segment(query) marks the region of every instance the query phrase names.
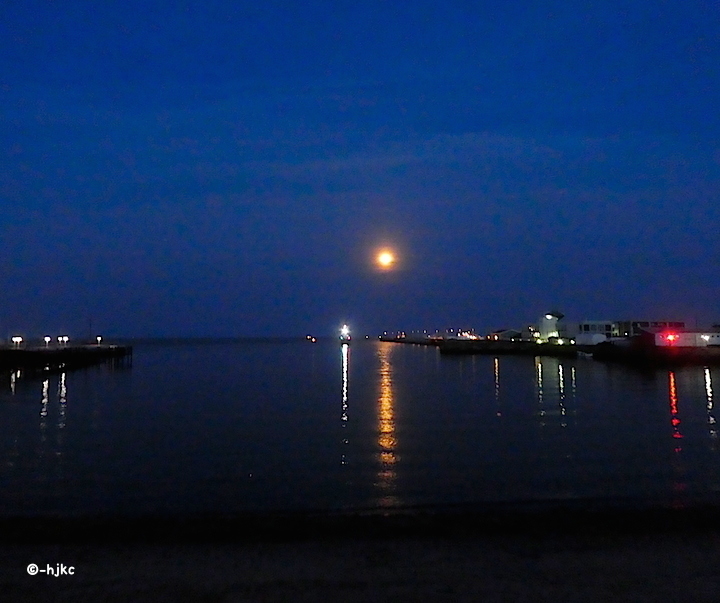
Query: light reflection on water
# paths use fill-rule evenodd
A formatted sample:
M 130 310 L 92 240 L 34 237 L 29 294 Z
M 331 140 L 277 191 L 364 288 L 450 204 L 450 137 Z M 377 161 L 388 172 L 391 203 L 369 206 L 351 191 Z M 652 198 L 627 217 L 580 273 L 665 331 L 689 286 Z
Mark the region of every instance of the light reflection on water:
M 381 492 L 379 503 L 381 507 L 388 507 L 397 506 L 402 503 L 395 493 L 396 465 L 399 459 L 396 453 L 397 443 L 395 432 L 393 376 L 391 358 L 395 346 L 390 343 L 378 346 L 377 355 L 379 362 L 378 372 L 379 392 L 377 405 L 378 411 L 378 438 L 377 442 L 380 449 L 378 455 L 380 465 L 377 484 Z
M 569 416 L 574 413 L 577 389 L 576 382 L 576 368 L 573 364 L 568 368 L 565 363 L 557 358 L 547 357 L 535 357 L 535 387 L 537 403 L 537 413 L 540 427 L 543 428 L 552 420 L 558 419 L 557 423 L 563 428 L 568 427 Z M 496 398 L 499 398 L 499 389 L 496 383 Z M 569 389 L 567 384 L 568 380 L 570 382 Z
M 343 432 L 342 444 L 343 442 L 343 449 L 341 455 L 341 465 L 347 465 L 347 454 L 346 449 L 349 443 L 347 432 L 348 418 L 348 402 L 349 380 L 348 375 L 349 353 L 349 345 L 344 342 L 341 346 L 342 388 L 341 425 Z
M 707 419 L 709 431 L 709 434 L 712 440 L 712 447 L 715 448 L 718 435 L 717 431 L 716 420 L 714 415 L 713 392 L 710 369 L 706 367 L 703 375 L 704 379 L 706 399 Z
M 496 412 L 496 416 L 501 418 L 502 414 L 500 404 L 500 381 L 499 358 L 494 356 L 493 363 L 494 391 L 494 395 Z
M 720 492 L 720 454 L 714 406 L 713 378 L 719 369 L 702 367 L 642 372 L 580 359 L 500 357 L 440 358 L 436 349 L 377 342 L 353 342 L 353 346 L 339 345 L 320 342 L 309 355 L 306 347 L 278 346 L 267 352 L 253 348 L 154 349 L 156 364 L 144 362 L 142 350 L 136 354 L 131 390 L 129 373 L 75 372 L 31 377 L 24 373 L 6 373 L 0 393 L 0 459 L 0 476 L 7 496 L 0 500 L 0 514 L 16 509 L 55 510 L 122 508 L 160 510 L 171 504 L 180 509 L 229 510 L 264 508 L 396 507 L 413 504 L 615 496 L 663 497 L 680 505 L 692 495 Z

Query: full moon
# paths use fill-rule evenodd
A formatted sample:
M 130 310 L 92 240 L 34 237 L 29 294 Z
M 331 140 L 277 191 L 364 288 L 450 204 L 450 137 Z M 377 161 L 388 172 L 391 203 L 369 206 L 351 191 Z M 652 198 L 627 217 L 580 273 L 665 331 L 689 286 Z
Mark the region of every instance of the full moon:
M 381 250 L 377 255 L 376 260 L 379 267 L 386 270 L 391 268 L 395 263 L 396 260 L 394 255 L 391 251 L 387 250 Z

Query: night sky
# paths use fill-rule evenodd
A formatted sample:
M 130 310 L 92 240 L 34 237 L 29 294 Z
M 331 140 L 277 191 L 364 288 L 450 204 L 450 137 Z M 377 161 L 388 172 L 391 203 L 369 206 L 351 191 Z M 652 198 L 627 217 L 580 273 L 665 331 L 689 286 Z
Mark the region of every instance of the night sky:
M 557 307 L 570 319 L 679 319 L 702 325 L 720 320 L 720 4 L 715 1 L 590 2 L 306 1 L 100 2 L 5 0 L 0 6 L 0 290 L 0 334 L 85 336 L 89 330 L 115 336 L 331 335 L 345 321 L 360 335 L 390 329 L 474 327 L 480 330 L 520 326 Z M 379 247 L 392 247 L 398 258 L 393 270 L 377 270 L 372 256 Z

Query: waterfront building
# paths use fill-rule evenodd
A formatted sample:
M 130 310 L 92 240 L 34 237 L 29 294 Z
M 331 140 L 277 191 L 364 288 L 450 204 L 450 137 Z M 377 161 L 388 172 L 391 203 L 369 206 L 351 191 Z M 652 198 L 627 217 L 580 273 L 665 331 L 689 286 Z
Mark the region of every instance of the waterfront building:
M 612 336 L 617 337 L 629 337 L 638 335 L 649 330 L 664 329 L 671 329 L 680 330 L 685 329 L 685 322 L 679 321 L 663 321 L 633 320 L 631 321 L 617 321 L 613 323 Z
M 574 335 L 577 344 L 582 345 L 594 345 L 607 340 L 613 336 L 615 322 L 608 320 L 586 320 L 577 324 L 577 331 Z
M 558 323 L 565 315 L 557 311 L 550 311 L 541 317 L 536 337 L 541 342 L 547 342 L 551 339 L 556 339 L 560 337 L 560 330 L 558 326 Z
M 489 338 L 496 341 L 511 341 L 520 340 L 523 338 L 523 334 L 521 331 L 514 329 L 501 329 L 491 333 Z

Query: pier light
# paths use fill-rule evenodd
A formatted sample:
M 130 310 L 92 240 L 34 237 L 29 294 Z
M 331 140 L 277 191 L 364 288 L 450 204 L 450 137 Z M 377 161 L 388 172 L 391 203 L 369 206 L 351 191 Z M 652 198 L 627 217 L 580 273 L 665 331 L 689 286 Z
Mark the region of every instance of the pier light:
M 101 341 L 102 341 L 102 337 L 101 336 L 97 336 L 96 339 L 98 345 L 100 345 Z
M 22 343 L 23 339 L 21 336 L 13 336 L 11 339 L 12 343 L 17 347 Z
M 62 336 L 58 336 L 57 339 L 59 344 L 61 344 L 63 340 L 63 337 Z
M 45 335 L 44 340 L 46 346 L 47 348 L 51 340 L 51 337 Z
M 62 336 L 62 342 L 63 344 L 67 344 L 69 337 L 67 336 Z

